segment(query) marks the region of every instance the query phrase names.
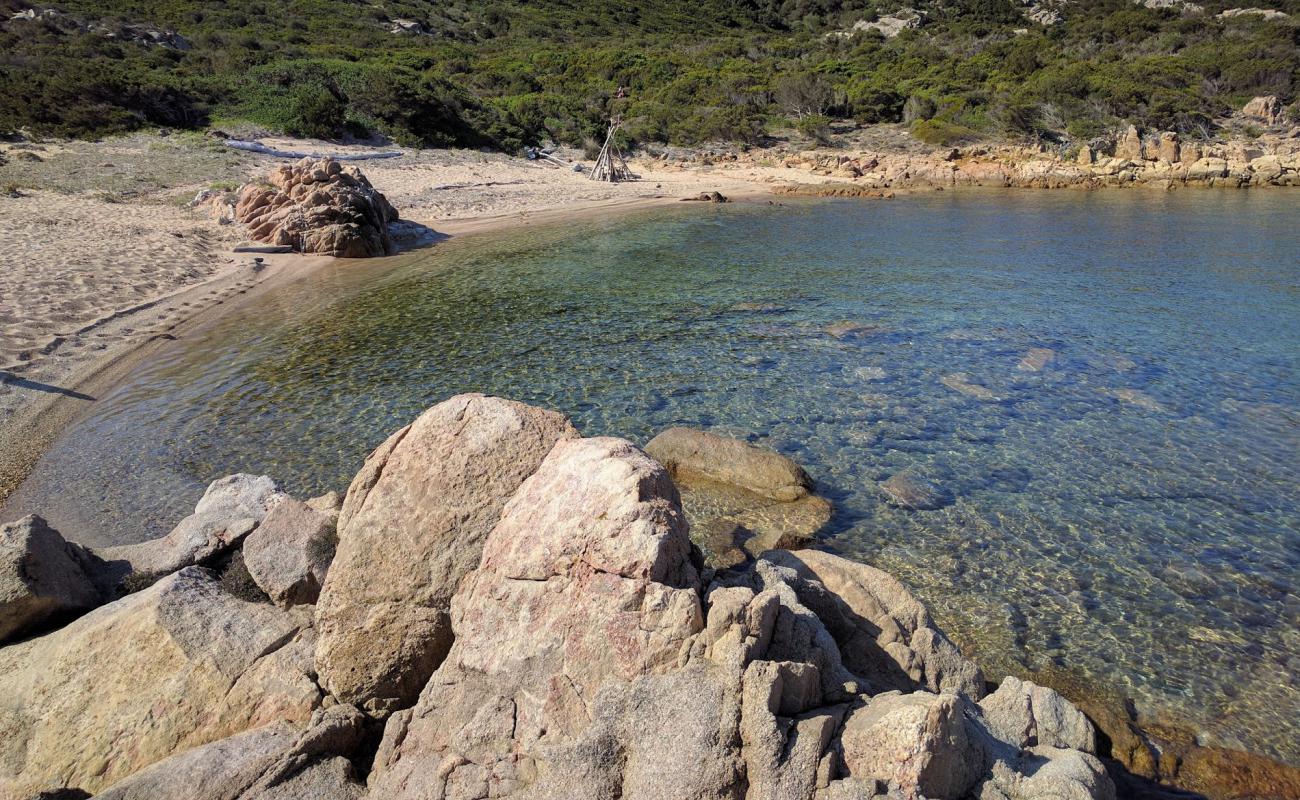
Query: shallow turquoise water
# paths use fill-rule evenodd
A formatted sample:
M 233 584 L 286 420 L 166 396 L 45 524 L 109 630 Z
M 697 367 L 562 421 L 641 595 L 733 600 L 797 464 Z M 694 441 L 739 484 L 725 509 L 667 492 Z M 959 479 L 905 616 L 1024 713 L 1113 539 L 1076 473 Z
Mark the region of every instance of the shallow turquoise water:
M 698 208 L 454 242 L 385 264 L 351 263 L 266 298 L 177 345 L 99 403 L 48 454 L 4 514 L 38 508 L 73 537 L 96 543 L 158 536 L 188 510 L 208 480 L 237 470 L 268 473 L 299 495 L 344 488 L 369 449 L 428 405 L 460 391 L 485 391 L 563 410 L 586 432 L 645 440 L 670 423 L 719 428 L 765 443 L 806 464 L 838 508 L 825 544 L 895 572 L 917 589 L 955 639 L 978 654 L 993 676 L 1051 671 L 1131 697 L 1145 722 L 1164 718 L 1192 726 L 1207 742 L 1242 747 L 1300 764 L 1300 499 L 1300 205 L 1287 192 L 1076 193 L 922 194 L 893 201 Z M 907 467 L 943 488 L 953 502 L 937 511 L 904 511 L 883 503 L 875 484 Z M 1039 372 L 1018 367 L 1031 348 L 1051 349 L 1053 359 Z M 866 327 L 840 339 L 824 329 L 845 320 Z M 983 401 L 946 384 L 983 387 Z

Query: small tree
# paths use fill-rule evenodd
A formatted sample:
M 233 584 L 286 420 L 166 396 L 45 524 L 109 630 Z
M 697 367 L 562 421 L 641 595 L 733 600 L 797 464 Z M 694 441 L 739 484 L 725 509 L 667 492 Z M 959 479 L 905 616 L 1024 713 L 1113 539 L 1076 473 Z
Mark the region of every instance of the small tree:
M 835 88 L 822 76 L 815 73 L 806 72 L 783 78 L 777 83 L 774 92 L 774 98 L 783 111 L 797 119 L 809 116 L 825 116 L 835 103 Z

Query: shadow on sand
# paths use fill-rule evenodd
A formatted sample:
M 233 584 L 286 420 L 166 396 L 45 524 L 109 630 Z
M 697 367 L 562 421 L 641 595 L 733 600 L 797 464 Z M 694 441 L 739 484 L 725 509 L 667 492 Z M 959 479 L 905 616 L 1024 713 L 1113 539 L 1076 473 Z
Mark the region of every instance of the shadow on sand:
M 0 386 L 10 386 L 20 389 L 25 389 L 56 394 L 80 400 L 95 401 L 95 397 L 66 388 L 22 378 L 10 372 L 0 371 Z

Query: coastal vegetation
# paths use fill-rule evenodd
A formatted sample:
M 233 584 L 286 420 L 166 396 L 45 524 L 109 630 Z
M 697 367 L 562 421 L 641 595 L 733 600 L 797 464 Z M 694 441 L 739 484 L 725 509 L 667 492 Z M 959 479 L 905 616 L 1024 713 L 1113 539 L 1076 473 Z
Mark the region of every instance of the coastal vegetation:
M 1011 0 L 962 0 L 900 9 L 886 0 L 652 0 L 645 2 L 474 0 L 362 3 L 333 0 L 228 3 L 221 0 L 61 0 L 48 6 L 5 0 L 0 45 L 0 133 L 92 137 L 150 127 L 193 128 L 247 123 L 292 135 L 319 137 L 384 135 L 409 146 L 483 146 L 507 150 L 546 141 L 582 146 L 599 138 L 610 113 L 622 114 L 630 141 L 690 145 L 713 140 L 753 143 L 772 131 L 791 128 L 820 140 L 836 121 L 907 123 L 918 138 L 937 145 L 998 136 L 1052 142 L 1084 141 L 1126 123 L 1209 138 L 1217 120 L 1255 95 L 1273 95 L 1294 104 L 1300 84 L 1300 0 L 1272 3 L 1285 16 L 1223 15 L 1225 2 L 1150 8 L 1125 0 L 1106 0 L 1025 6 Z

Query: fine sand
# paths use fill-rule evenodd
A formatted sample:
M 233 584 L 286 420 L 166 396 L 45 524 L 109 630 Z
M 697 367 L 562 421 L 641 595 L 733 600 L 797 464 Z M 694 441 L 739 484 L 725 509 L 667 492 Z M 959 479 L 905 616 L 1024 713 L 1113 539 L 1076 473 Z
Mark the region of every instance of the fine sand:
M 255 257 L 231 251 L 243 237 L 237 226 L 220 226 L 205 207 L 190 209 L 187 202 L 199 191 L 212 187 L 231 188 L 265 173 L 285 160 L 232 151 L 196 135 L 161 137 L 140 135 L 106 142 L 0 146 L 0 244 L 6 263 L 0 274 L 0 500 L 20 482 L 51 438 L 139 359 L 149 356 L 149 343 L 180 336 L 191 321 L 223 312 L 230 300 L 261 292 L 283 281 L 302 278 L 328 259 L 295 255 Z M 503 155 L 451 150 L 408 153 L 401 158 L 360 162 L 359 167 L 405 218 L 451 236 L 510 226 L 552 223 L 583 215 L 672 203 L 716 189 L 733 198 L 754 198 L 800 176 L 779 168 L 665 168 L 633 161 L 641 180 L 616 184 L 592 182 L 582 173 Z M 311 152 L 363 151 L 368 148 L 270 138 L 261 140 L 272 147 Z

